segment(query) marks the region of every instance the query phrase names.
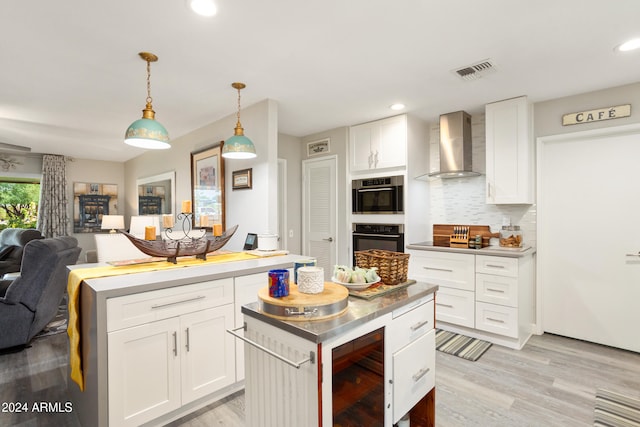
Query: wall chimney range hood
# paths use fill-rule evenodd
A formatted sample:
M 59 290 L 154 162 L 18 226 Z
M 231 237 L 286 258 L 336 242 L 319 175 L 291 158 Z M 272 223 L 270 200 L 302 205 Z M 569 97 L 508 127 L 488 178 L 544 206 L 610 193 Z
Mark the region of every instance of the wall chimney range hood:
M 471 123 L 471 116 L 467 113 L 463 111 L 459 111 L 446 114 L 440 115 L 440 139 L 439 144 L 440 166 L 440 170 L 429 174 L 428 177 L 441 178 L 453 178 L 479 176 L 481 174 L 472 170 L 472 146 Z

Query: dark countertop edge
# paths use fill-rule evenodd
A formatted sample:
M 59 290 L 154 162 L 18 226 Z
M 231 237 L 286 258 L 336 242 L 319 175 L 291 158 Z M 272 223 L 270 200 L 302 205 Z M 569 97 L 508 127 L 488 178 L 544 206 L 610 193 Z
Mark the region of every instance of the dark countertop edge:
M 394 302 L 393 293 L 370 300 L 349 296 L 349 308 L 347 312 L 335 318 L 316 321 L 286 321 L 267 316 L 259 311 L 257 302 L 243 305 L 240 310 L 243 314 L 259 320 L 314 343 L 320 343 L 351 330 L 372 320 L 392 312 L 402 307 L 436 292 L 439 285 L 418 282 L 406 288 L 413 292 L 405 298 Z M 349 315 L 352 304 L 363 306 L 371 306 L 371 311 L 359 317 L 350 319 L 342 317 Z M 324 332 L 315 332 L 304 326 L 310 324 L 321 327 L 324 322 L 328 325 Z M 381 303 L 391 301 L 383 307 L 375 309 Z
M 406 249 L 416 250 L 457 253 L 465 253 L 477 255 L 481 255 L 496 256 L 512 258 L 519 258 L 535 254 L 536 252 L 536 247 L 529 247 L 522 249 L 517 249 L 501 248 L 498 246 L 490 246 L 480 249 L 460 248 L 456 248 L 432 245 L 431 242 L 425 242 L 423 243 L 413 243 L 406 245 Z

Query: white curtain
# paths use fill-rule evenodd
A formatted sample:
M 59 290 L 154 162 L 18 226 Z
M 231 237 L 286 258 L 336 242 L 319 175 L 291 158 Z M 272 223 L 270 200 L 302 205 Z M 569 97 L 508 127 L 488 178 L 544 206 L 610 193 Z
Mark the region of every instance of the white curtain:
M 68 235 L 67 191 L 66 170 L 66 161 L 64 156 L 52 155 L 43 155 L 43 174 L 41 184 L 40 202 L 38 211 L 37 228 L 45 237 L 54 237 Z

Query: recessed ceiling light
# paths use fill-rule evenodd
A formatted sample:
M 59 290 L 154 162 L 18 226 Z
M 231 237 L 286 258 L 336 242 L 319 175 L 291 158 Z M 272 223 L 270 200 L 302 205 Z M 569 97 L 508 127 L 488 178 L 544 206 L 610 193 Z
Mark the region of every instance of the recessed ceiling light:
M 405 107 L 405 105 L 401 103 L 395 103 L 397 104 L 392 104 L 389 108 L 393 110 L 403 110 Z
M 617 46 L 614 50 L 617 51 L 621 52 L 625 52 L 633 50 L 640 48 L 640 38 L 636 38 L 627 41 Z
M 202 16 L 209 17 L 214 16 L 217 12 L 217 8 L 213 1 L 214 0 L 187 0 L 187 3 L 191 10 L 197 14 Z

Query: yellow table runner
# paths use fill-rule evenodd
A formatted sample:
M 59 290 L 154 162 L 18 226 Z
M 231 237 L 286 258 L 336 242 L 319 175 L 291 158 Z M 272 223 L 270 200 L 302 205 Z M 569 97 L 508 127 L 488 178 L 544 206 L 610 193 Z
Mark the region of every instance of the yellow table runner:
M 82 356 L 80 346 L 80 323 L 79 308 L 80 284 L 87 279 L 146 272 L 172 269 L 190 266 L 253 259 L 257 256 L 241 252 L 233 252 L 216 255 L 209 254 L 206 261 L 201 259 L 193 258 L 179 258 L 177 264 L 166 262 L 157 262 L 123 266 L 105 266 L 75 269 L 70 271 L 68 278 L 68 312 L 69 318 L 67 331 L 70 341 L 70 355 L 71 379 L 78 384 L 80 390 L 84 391 L 85 386 L 82 365 Z

